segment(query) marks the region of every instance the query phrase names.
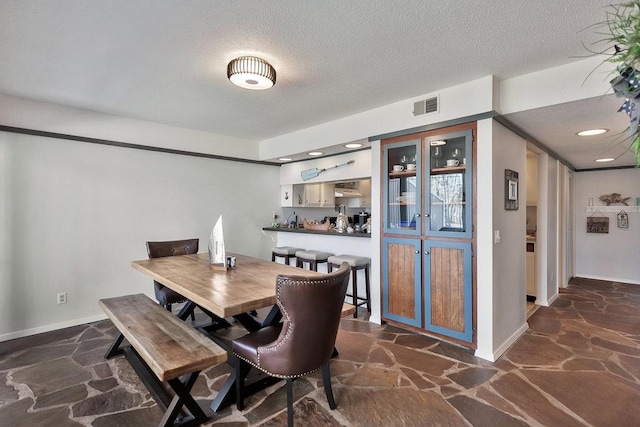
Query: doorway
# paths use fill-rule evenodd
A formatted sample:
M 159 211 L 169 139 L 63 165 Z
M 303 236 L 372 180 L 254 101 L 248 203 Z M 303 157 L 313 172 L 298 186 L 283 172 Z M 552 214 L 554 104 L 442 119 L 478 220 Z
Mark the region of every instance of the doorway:
M 538 167 L 537 154 L 527 148 L 526 169 L 526 262 L 526 315 L 527 319 L 536 309 L 535 301 L 537 295 L 536 290 L 536 272 L 537 256 L 536 252 L 538 223 L 537 225 L 538 189 Z

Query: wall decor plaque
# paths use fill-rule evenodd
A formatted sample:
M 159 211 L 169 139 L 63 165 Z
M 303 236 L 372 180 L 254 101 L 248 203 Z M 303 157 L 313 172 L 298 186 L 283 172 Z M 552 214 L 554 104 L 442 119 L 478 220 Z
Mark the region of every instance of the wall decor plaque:
M 591 216 L 587 218 L 587 233 L 602 233 L 606 234 L 609 233 L 609 217 L 597 217 Z
M 519 190 L 518 186 L 519 176 L 518 172 L 509 169 L 505 169 L 505 210 L 518 210 L 519 206 Z
M 621 210 L 617 215 L 617 222 L 618 228 L 627 228 L 629 227 L 628 220 L 628 214 L 623 210 Z

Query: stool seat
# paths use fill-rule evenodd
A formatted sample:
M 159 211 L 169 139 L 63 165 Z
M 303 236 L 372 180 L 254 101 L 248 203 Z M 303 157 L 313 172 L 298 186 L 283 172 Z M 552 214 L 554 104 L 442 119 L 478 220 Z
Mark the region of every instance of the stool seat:
M 301 248 L 294 247 L 288 246 L 284 246 L 280 247 L 277 247 L 272 250 L 273 254 L 285 256 L 286 255 L 290 256 L 294 256 L 298 251 L 302 251 L 305 249 Z
M 328 261 L 326 260 L 334 254 L 331 253 L 313 250 L 299 250 L 294 254 L 298 258 L 302 258 L 306 260 L 323 261 Z
M 370 258 L 366 257 L 362 257 L 347 255 L 335 255 L 328 258 L 328 262 L 335 265 L 340 265 L 344 262 L 346 262 L 352 267 L 363 267 L 370 264 Z
M 297 259 L 296 264 L 297 267 L 304 268 L 304 262 L 308 263 L 310 270 L 317 271 L 317 265 L 320 263 L 326 263 L 328 258 L 334 254 L 326 252 L 314 250 L 301 250 L 294 253 Z
M 296 258 L 295 254 L 299 251 L 303 251 L 305 249 L 296 247 L 286 246 L 279 247 L 273 248 L 272 253 L 272 262 L 275 262 L 277 256 L 279 258 L 284 258 L 284 262 L 286 265 L 290 265 L 290 258 Z
M 366 306 L 368 312 L 371 313 L 370 285 L 369 274 L 370 258 L 343 254 L 339 255 L 331 256 L 327 259 L 328 267 L 328 272 L 331 272 L 334 266 L 339 267 L 344 262 L 348 263 L 351 269 L 352 277 L 351 281 L 352 285 L 352 293 L 347 292 L 346 296 L 351 297 L 352 305 L 356 306 L 356 310 L 354 313 L 354 318 L 357 317 L 357 307 L 362 306 Z M 366 296 L 362 297 L 358 296 L 357 271 L 359 270 L 364 270 L 365 280 L 365 290 Z

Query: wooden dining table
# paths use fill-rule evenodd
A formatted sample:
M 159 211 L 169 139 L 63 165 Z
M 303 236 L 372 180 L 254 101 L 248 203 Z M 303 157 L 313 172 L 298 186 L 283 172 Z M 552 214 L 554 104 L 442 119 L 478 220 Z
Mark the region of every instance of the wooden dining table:
M 320 275 L 315 272 L 239 254 L 231 253 L 226 254 L 236 257 L 236 267 L 227 271 L 210 268 L 207 252 L 200 254 L 173 256 L 140 260 L 131 262 L 132 267 L 187 298 L 187 303 L 208 311 L 223 319 L 233 317 L 250 332 L 279 321 L 282 316 L 276 306 L 275 284 L 277 275 Z M 235 370 L 234 369 L 210 406 L 215 411 L 233 402 L 235 398 Z M 268 306 L 274 306 L 265 319 L 261 320 L 248 313 Z M 203 330 L 208 336 L 231 352 L 225 342 L 219 341 L 215 335 Z M 256 389 L 266 385 L 267 377 L 253 381 Z M 234 357 L 229 357 L 228 363 L 232 365 L 237 362 Z

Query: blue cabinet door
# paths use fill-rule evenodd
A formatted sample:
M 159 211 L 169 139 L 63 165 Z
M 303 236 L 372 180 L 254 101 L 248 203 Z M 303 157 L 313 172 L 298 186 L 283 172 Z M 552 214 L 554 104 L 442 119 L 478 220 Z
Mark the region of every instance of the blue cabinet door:
M 468 239 L 472 237 L 472 202 L 473 198 L 472 171 L 473 166 L 472 157 L 473 150 L 472 145 L 473 140 L 472 129 L 430 136 L 425 139 L 424 155 L 425 161 L 429 166 L 425 168 L 424 181 L 425 191 L 423 213 L 425 218 L 423 235 L 433 237 L 440 237 Z
M 382 298 L 383 318 L 403 323 L 417 327 L 422 327 L 422 319 L 421 264 L 420 251 L 421 243 L 419 239 L 387 237 L 383 239 L 382 255 L 383 277 L 383 293 Z
M 468 342 L 473 342 L 473 319 L 472 312 L 473 308 L 472 287 L 472 257 L 471 242 L 439 241 L 425 240 L 423 244 L 424 291 L 424 304 L 425 310 L 424 329 L 436 333 Z
M 383 187 L 383 233 L 388 234 L 413 235 L 417 236 L 421 235 L 421 182 L 422 178 L 421 157 L 421 138 L 389 144 L 385 144 L 383 148 L 383 169 L 382 173 L 384 178 Z

